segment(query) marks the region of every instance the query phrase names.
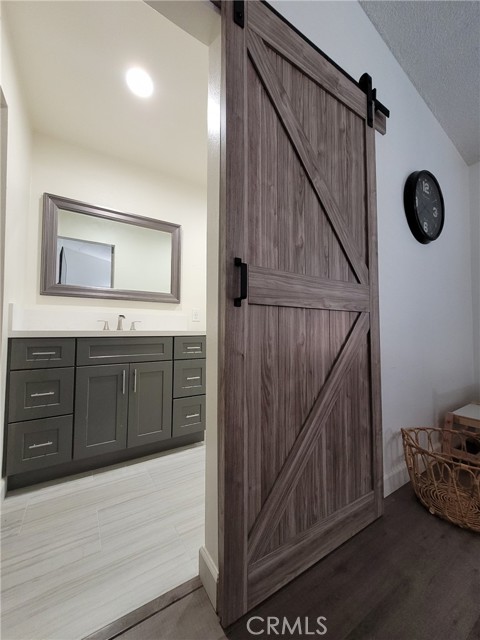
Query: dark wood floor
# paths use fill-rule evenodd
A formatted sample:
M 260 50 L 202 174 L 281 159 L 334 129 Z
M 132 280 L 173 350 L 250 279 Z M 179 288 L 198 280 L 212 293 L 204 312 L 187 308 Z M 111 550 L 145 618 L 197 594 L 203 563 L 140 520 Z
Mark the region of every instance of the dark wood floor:
M 299 616 L 304 629 L 303 633 L 284 633 L 283 638 L 324 638 L 334 640 L 480 640 L 480 536 L 452 525 L 429 514 L 416 500 L 408 484 L 386 499 L 384 516 L 291 583 L 226 631 L 222 630 L 203 589 L 199 589 L 118 637 L 125 640 L 243 640 L 256 638 L 263 639 L 275 637 L 275 633 L 250 634 L 246 627 L 249 616 L 287 618 L 292 627 Z M 326 618 L 327 634 L 311 634 L 318 628 L 316 620 L 320 615 Z M 267 624 L 255 619 L 252 629 L 257 632 Z M 305 617 L 309 620 L 309 634 L 305 634 Z

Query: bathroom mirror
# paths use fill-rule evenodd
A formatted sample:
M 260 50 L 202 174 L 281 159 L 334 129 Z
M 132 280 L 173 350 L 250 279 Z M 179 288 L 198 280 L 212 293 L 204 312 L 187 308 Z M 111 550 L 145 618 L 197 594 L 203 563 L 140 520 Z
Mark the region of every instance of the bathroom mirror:
M 43 230 L 41 295 L 54 295 L 180 303 L 180 226 L 159 220 L 121 212 L 46 193 L 43 196 Z

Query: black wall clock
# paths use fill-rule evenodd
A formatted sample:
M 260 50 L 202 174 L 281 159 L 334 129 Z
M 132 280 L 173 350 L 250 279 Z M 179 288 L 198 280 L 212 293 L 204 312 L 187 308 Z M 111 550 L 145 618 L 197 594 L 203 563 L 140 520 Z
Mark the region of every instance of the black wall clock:
M 433 174 L 425 170 L 413 172 L 407 179 L 404 189 L 404 206 L 407 219 L 411 232 L 420 243 L 426 244 L 437 239 L 442 232 L 445 212 L 443 196 L 438 182 Z

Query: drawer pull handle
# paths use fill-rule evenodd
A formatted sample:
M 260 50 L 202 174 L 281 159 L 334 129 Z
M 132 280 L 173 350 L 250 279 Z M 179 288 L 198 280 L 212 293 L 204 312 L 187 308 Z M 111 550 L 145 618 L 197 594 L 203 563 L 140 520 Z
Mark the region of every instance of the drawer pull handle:
M 199 346 L 186 346 L 187 350 L 201 350 L 201 347 Z
M 186 415 L 186 419 L 195 418 L 195 417 L 199 417 L 201 415 L 198 413 L 194 413 L 196 414 L 192 414 Z
M 51 351 L 49 352 L 32 352 L 32 356 L 43 356 L 56 355 L 56 353 L 55 351 Z
M 35 393 L 30 394 L 30 397 L 38 397 L 51 396 L 55 395 L 55 392 L 53 391 L 49 391 L 51 392 Z
M 136 393 L 137 391 L 137 370 L 135 367 L 134 371 L 133 384 L 133 392 Z
M 125 395 L 126 391 L 126 372 L 125 368 L 122 372 L 122 394 Z
M 33 449 L 48 446 L 50 446 L 54 443 L 51 441 L 47 441 L 47 442 L 36 444 L 31 445 L 27 448 L 29 449 Z
M 187 377 L 186 379 L 187 381 L 198 380 L 200 379 L 200 376 L 190 376 L 192 377 Z

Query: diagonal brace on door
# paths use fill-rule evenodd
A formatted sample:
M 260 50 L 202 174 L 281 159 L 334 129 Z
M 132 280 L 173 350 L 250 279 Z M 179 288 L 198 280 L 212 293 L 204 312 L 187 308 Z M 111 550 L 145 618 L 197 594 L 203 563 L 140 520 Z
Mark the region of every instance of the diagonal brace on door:
M 352 238 L 343 220 L 339 206 L 319 170 L 316 155 L 305 133 L 301 124 L 295 115 L 289 97 L 268 57 L 268 52 L 262 40 L 250 30 L 247 43 L 251 59 L 262 82 L 301 162 L 320 202 L 321 203 L 350 264 L 361 284 L 368 284 L 369 278 L 368 269 L 360 255 Z
M 361 313 L 358 317 L 354 326 L 335 363 L 294 444 L 290 451 L 273 487 L 264 504 L 249 534 L 249 544 L 248 555 L 249 561 L 254 561 L 259 558 L 267 546 L 270 538 L 273 534 L 282 516 L 286 506 L 286 500 L 294 489 L 303 471 L 307 464 L 314 445 L 324 427 L 341 389 L 341 381 L 351 366 L 360 346 L 368 333 L 370 325 L 368 313 Z

